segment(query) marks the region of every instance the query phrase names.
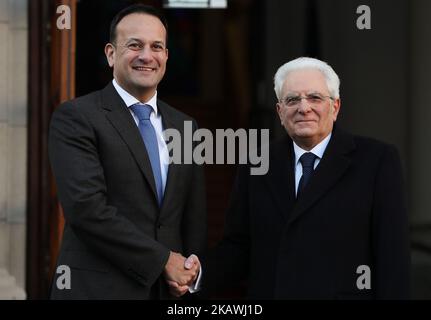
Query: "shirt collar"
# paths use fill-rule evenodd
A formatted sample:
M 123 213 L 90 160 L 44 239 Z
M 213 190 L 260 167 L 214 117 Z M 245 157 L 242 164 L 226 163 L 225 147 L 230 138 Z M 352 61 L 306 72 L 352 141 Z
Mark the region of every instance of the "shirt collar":
M 295 154 L 295 165 L 298 165 L 299 160 L 302 155 L 307 152 L 310 152 L 317 156 L 320 160 L 322 158 L 328 144 L 332 135 L 332 131 L 331 133 L 312 149 L 309 151 L 305 150 L 300 147 L 293 141 L 294 150 Z
M 143 104 L 150 105 L 152 108 L 154 112 L 155 116 L 157 116 L 158 109 L 157 106 L 157 90 L 155 93 L 148 101 L 144 102 L 142 102 L 137 99 L 125 90 L 117 83 L 115 79 L 113 79 L 112 83 L 117 92 L 125 103 L 128 108 L 133 105 L 138 104 Z

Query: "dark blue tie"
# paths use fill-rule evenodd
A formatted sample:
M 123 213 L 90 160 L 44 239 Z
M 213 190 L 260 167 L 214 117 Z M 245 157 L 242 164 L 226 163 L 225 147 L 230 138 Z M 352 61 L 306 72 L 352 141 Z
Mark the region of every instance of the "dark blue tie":
M 130 107 L 139 120 L 139 127 L 140 133 L 144 141 L 145 145 L 151 164 L 153 174 L 157 191 L 158 200 L 159 206 L 162 202 L 163 196 L 163 188 L 162 183 L 160 162 L 158 146 L 156 134 L 155 130 L 150 121 L 150 115 L 153 110 L 150 105 L 136 104 Z
M 314 163 L 317 156 L 310 152 L 306 152 L 300 157 L 299 161 L 301 162 L 302 166 L 302 174 L 301 178 L 299 182 L 297 193 L 297 199 L 301 195 L 312 175 L 314 170 Z

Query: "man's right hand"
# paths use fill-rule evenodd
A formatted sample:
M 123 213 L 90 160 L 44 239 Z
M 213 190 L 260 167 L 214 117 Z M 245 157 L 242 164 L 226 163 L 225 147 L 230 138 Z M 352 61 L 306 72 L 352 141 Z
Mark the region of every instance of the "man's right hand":
M 181 254 L 171 251 L 168 261 L 164 269 L 164 275 L 165 279 L 169 282 L 176 282 L 180 286 L 189 286 L 193 284 L 197 277 L 200 269 L 200 264 L 198 260 L 190 259 L 186 260 Z
M 176 282 L 171 280 L 166 279 L 167 282 L 169 286 L 169 290 L 172 295 L 176 297 L 180 297 L 182 296 L 189 291 L 189 285 L 180 285 Z M 192 254 L 185 260 L 184 265 L 185 269 L 193 269 L 196 265 L 199 271 L 200 269 L 200 262 L 197 256 L 193 254 Z

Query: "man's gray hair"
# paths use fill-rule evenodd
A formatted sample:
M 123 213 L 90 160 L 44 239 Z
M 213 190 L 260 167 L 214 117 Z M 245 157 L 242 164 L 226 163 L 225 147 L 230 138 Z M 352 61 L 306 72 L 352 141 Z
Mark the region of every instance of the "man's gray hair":
M 308 69 L 315 69 L 320 71 L 326 79 L 326 83 L 331 97 L 338 99 L 339 97 L 339 92 L 340 80 L 338 76 L 335 72 L 332 67 L 325 62 L 314 58 L 306 57 L 301 57 L 290 61 L 284 64 L 280 67 L 275 74 L 274 79 L 274 88 L 277 98 L 279 101 L 282 99 L 281 94 L 283 85 L 287 77 L 291 72 L 299 70 Z

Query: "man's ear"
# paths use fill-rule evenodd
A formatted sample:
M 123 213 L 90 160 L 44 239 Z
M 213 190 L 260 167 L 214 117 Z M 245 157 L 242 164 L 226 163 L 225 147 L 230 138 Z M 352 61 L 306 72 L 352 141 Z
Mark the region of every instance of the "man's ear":
M 335 99 L 332 105 L 333 121 L 335 122 L 337 118 L 338 114 L 340 110 L 341 104 L 341 99 L 339 98 L 337 99 Z
M 284 117 L 283 118 L 282 108 L 280 104 L 281 103 L 276 103 L 276 107 L 277 113 L 279 117 L 281 124 L 282 125 L 283 125 L 283 121 Z
M 108 43 L 105 45 L 105 49 L 104 49 L 107 60 L 110 67 L 113 67 L 115 59 L 115 48 L 112 43 Z

